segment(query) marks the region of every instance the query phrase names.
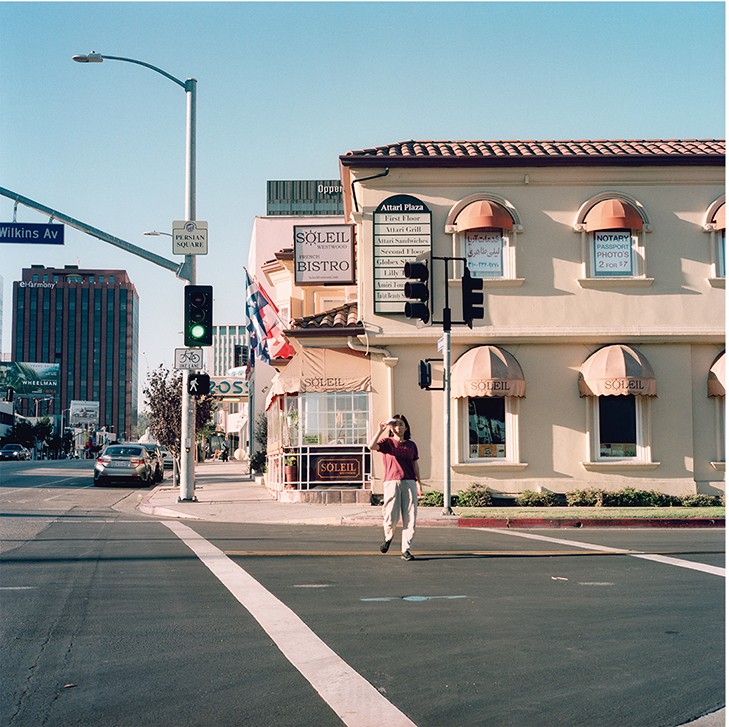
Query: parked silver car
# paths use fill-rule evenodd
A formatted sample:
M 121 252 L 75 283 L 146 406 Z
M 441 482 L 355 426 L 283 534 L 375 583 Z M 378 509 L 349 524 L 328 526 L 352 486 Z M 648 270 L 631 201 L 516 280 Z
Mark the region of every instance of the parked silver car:
M 164 474 L 165 464 L 163 454 L 161 449 L 158 444 L 143 442 L 134 443 L 144 447 L 147 451 L 151 453 L 155 461 L 155 464 L 153 477 L 155 484 L 164 480 Z
M 149 486 L 154 483 L 154 474 L 157 464 L 154 454 L 148 451 L 142 444 L 113 444 L 106 446 L 97 458 L 94 468 L 94 485 L 100 485 L 113 480 L 129 480 L 142 483 Z
M 30 450 L 19 444 L 5 444 L 0 451 L 0 460 L 11 460 L 15 461 L 28 460 L 31 458 Z

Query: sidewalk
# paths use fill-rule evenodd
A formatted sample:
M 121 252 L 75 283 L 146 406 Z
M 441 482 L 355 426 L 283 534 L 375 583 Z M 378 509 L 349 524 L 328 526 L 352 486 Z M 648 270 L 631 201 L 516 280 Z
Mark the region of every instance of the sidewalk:
M 372 526 L 381 527 L 381 507 L 367 504 L 348 504 L 344 505 L 295 503 L 283 503 L 274 499 L 263 486 L 248 478 L 246 467 L 235 461 L 224 462 L 213 461 L 197 464 L 196 471 L 196 502 L 178 502 L 179 488 L 175 487 L 169 472 L 165 481 L 144 497 L 138 506 L 138 510 L 149 515 L 216 522 L 239 523 Z M 462 518 L 455 515 L 443 515 L 441 507 L 420 507 L 418 509 L 418 526 L 461 527 L 563 528 L 599 527 L 724 527 L 725 520 L 679 519 L 578 519 L 565 517 L 560 519 L 519 518 L 520 509 L 515 508 L 514 518 Z

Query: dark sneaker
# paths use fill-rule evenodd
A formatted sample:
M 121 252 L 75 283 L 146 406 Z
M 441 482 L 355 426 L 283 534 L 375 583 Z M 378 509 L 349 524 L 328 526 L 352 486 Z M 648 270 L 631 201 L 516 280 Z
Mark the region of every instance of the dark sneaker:
M 380 552 L 383 553 L 387 553 L 389 549 L 390 545 L 392 541 L 390 540 L 385 540 L 381 543 L 380 548 Z
M 415 559 L 415 558 L 411 553 L 409 550 L 407 550 L 403 552 L 401 556 L 402 558 L 403 559 L 407 561 L 411 561 Z

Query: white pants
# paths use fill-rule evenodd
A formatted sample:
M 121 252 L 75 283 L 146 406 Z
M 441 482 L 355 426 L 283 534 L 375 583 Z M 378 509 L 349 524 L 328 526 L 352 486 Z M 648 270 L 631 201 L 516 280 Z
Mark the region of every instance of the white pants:
M 415 480 L 394 480 L 384 482 L 383 520 L 385 540 L 392 540 L 395 526 L 402 515 L 402 541 L 401 552 L 409 550 L 414 537 L 417 511 L 417 488 Z

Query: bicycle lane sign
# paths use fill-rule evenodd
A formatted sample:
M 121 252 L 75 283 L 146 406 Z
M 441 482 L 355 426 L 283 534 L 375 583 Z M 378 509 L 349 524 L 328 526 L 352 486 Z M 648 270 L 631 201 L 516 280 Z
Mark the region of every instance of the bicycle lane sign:
M 175 348 L 175 369 L 187 369 L 196 370 L 202 368 L 203 360 L 203 352 L 202 348 Z

